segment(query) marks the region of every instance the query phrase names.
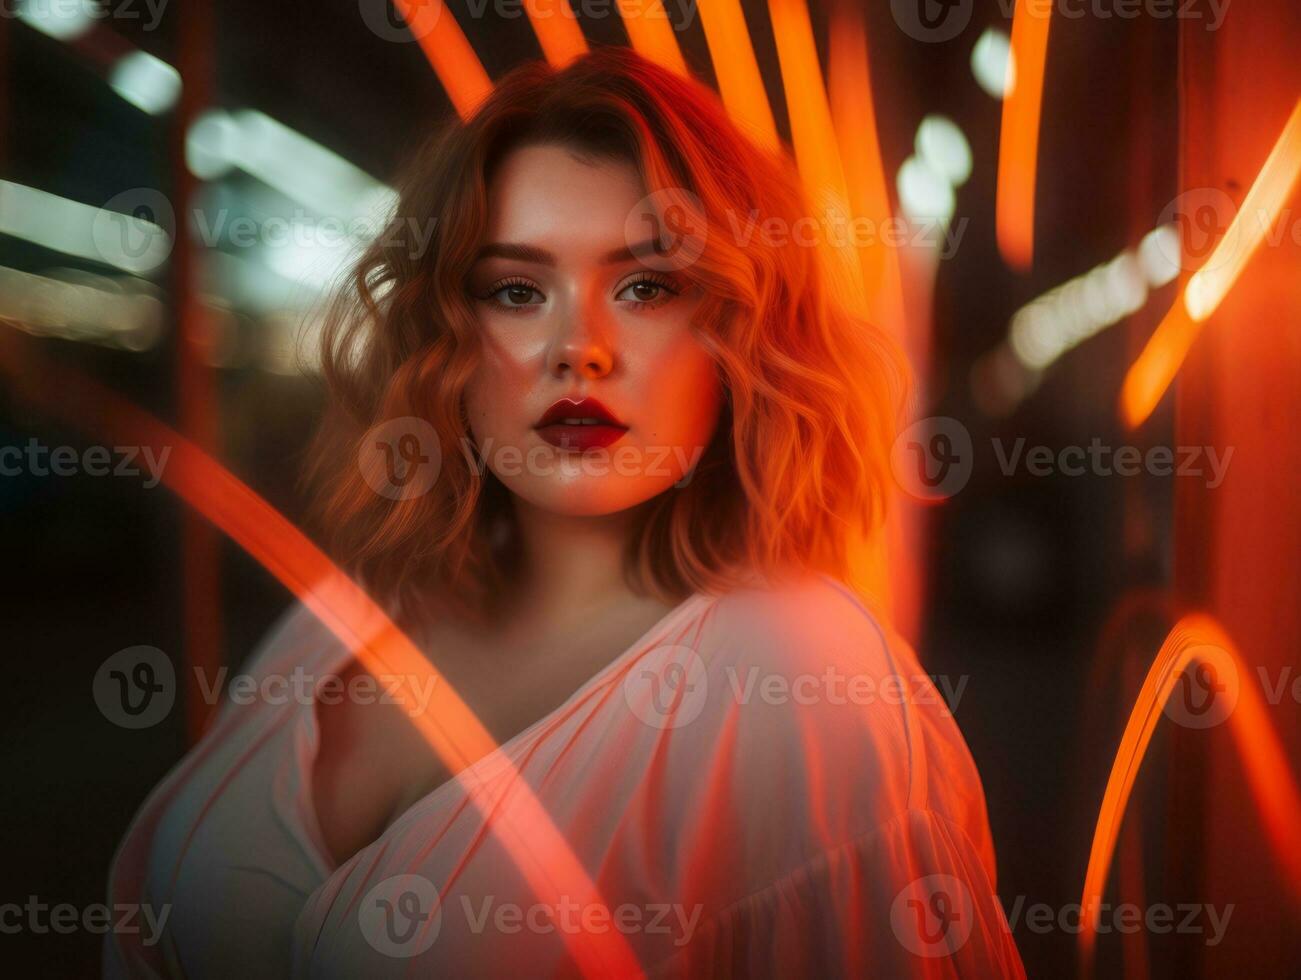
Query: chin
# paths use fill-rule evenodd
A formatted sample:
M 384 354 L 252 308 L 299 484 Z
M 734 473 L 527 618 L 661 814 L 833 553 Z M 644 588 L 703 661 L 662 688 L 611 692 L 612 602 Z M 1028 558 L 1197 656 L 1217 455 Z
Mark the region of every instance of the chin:
M 615 475 L 601 476 L 582 475 L 570 480 L 527 481 L 527 485 L 521 485 L 519 480 L 505 484 L 511 492 L 533 506 L 548 512 L 574 517 L 599 517 L 619 513 L 638 506 L 652 499 L 671 487 L 673 482 L 648 484 L 644 481 Z

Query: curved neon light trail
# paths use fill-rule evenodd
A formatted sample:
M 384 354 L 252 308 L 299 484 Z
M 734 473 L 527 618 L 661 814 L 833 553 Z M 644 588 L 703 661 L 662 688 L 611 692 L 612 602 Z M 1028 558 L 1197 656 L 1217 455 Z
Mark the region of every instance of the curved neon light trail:
M 999 250 L 1007 264 L 1018 271 L 1027 271 L 1033 263 L 1035 198 L 1040 121 L 1052 4 L 1036 0 L 1017 0 L 1013 15 L 1011 35 L 1011 65 L 1015 66 L 1015 83 L 1004 99 L 1000 136 L 996 199 L 996 233 Z
M 1296 828 L 1301 825 L 1301 792 L 1288 764 L 1286 753 L 1270 722 L 1263 697 L 1250 680 L 1247 667 L 1223 628 L 1208 614 L 1191 614 L 1180 620 L 1170 632 L 1147 675 L 1128 722 L 1108 780 L 1092 844 L 1083 890 L 1079 952 L 1086 966 L 1091 963 L 1096 937 L 1095 913 L 1101 901 L 1129 797 L 1156 726 L 1177 683 L 1190 667 L 1205 665 L 1227 683 L 1215 693 L 1236 691 L 1236 701 L 1228 701 L 1227 722 L 1270 841 L 1281 860 L 1284 873 L 1295 897 L 1301 900 L 1301 841 L 1296 836 Z
M 291 522 L 210 456 L 169 427 L 78 372 L 53 364 L 9 332 L 0 343 L 0 373 L 24 400 L 110 444 L 127 444 L 172 449 L 162 482 L 250 554 L 307 606 L 353 653 L 371 675 L 404 678 L 394 694 L 432 748 L 455 774 L 499 747 L 470 708 L 386 613 Z M 516 771 L 505 792 L 492 801 L 470 794 L 537 896 L 568 895 L 593 907 L 605 907 L 602 897 L 548 814 Z M 562 933 L 583 976 L 639 975 L 643 973 L 625 937 L 616 930 Z M 421 690 L 435 692 L 422 712 L 414 710 Z M 509 794 L 511 807 L 502 805 Z
M 1181 294 L 1128 371 L 1122 387 L 1120 406 L 1122 420 L 1131 429 L 1145 422 L 1173 380 L 1204 323 L 1215 312 L 1282 213 L 1301 175 L 1301 100 L 1297 101 L 1285 126 L 1229 226 L 1201 268 L 1189 278 Z

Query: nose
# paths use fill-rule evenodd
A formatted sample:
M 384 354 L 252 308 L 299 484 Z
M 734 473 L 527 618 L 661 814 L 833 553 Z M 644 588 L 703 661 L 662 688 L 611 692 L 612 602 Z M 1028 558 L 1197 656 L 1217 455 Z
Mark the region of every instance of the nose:
M 548 370 L 554 377 L 561 378 L 568 374 L 578 378 L 596 379 L 609 374 L 614 367 L 614 355 L 610 325 L 606 321 L 598 300 L 576 304 L 562 319 L 548 352 Z

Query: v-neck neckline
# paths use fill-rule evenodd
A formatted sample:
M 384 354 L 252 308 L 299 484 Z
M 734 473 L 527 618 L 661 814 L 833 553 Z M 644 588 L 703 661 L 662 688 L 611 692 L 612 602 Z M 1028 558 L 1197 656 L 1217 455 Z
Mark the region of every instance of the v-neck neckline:
M 703 613 L 718 597 L 697 591 L 668 611 L 637 638 L 575 689 L 565 700 L 476 760 L 463 767 L 413 802 L 389 822 L 376 838 L 342 861 L 337 861 L 326 846 L 314 799 L 314 773 L 320 746 L 320 727 L 314 697 L 302 710 L 298 725 L 299 735 L 308 739 L 308 748 L 295 759 L 301 770 L 298 776 L 299 810 L 316 859 L 324 871 L 327 880 L 368 850 L 381 842 L 416 813 L 424 812 L 457 784 L 473 781 L 480 784 L 496 776 L 532 738 L 568 714 L 574 705 L 605 684 L 628 658 L 643 650 L 659 636 L 690 614 Z M 365 668 L 353 652 L 341 646 L 339 650 L 322 670 L 322 677 L 340 675 L 355 664 Z

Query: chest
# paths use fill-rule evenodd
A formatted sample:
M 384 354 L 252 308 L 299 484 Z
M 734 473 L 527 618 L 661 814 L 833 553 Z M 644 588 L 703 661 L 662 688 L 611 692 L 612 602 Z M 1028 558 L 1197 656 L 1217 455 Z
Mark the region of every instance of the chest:
M 340 863 L 377 838 L 401 813 L 454 776 L 412 723 L 406 708 L 381 698 L 343 698 L 332 704 L 315 704 L 319 738 L 312 774 L 312 793 L 318 825 L 332 857 Z M 650 627 L 645 614 L 577 629 L 537 635 L 526 642 L 485 642 L 483 637 L 449 633 L 435 638 L 437 669 L 500 745 L 549 715 Z M 355 662 L 340 674 L 344 690 L 360 689 L 365 670 Z

